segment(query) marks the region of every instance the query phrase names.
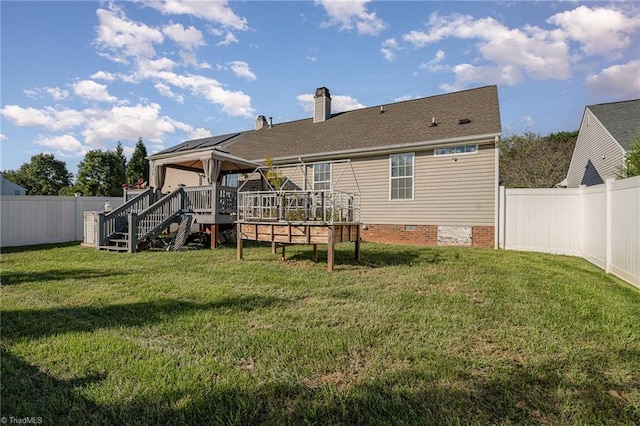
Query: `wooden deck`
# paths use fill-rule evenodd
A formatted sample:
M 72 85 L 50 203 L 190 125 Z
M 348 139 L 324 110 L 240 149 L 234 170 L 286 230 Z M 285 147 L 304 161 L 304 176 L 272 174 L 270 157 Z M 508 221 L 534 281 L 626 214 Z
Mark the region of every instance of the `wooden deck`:
M 313 260 L 317 263 L 317 245 L 327 245 L 327 267 L 330 272 L 334 269 L 334 263 L 335 243 L 342 242 L 355 242 L 355 260 L 359 262 L 360 254 L 360 226 L 359 222 L 341 223 L 330 223 L 314 221 L 306 222 L 275 222 L 267 223 L 259 221 L 238 221 L 237 226 L 237 259 L 243 259 L 243 240 L 249 240 L 267 242 L 272 243 L 272 250 L 275 254 L 278 246 L 282 247 L 282 259 L 285 260 L 285 246 L 295 244 L 304 244 L 313 245 Z

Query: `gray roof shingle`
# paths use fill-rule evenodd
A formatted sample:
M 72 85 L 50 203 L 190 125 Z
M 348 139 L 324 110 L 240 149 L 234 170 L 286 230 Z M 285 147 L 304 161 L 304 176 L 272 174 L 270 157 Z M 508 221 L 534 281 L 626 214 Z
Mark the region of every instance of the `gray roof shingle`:
M 626 151 L 629 150 L 634 140 L 640 136 L 640 99 L 593 105 L 587 107 L 597 118 L 607 130 Z
M 274 159 L 363 150 L 369 151 L 385 147 L 434 142 L 468 138 L 480 135 L 495 135 L 501 133 L 501 126 L 497 86 L 487 86 L 474 89 L 388 104 L 384 104 L 384 113 L 379 106 L 365 108 L 334 114 L 324 122 L 313 123 L 311 118 L 276 124 L 264 128 L 216 138 L 213 145 L 234 155 L 251 160 L 261 160 L 269 156 Z M 153 156 L 186 149 L 203 149 L 205 145 L 188 141 Z M 469 119 L 468 123 L 460 125 L 460 119 Z M 431 126 L 433 117 L 438 126 Z

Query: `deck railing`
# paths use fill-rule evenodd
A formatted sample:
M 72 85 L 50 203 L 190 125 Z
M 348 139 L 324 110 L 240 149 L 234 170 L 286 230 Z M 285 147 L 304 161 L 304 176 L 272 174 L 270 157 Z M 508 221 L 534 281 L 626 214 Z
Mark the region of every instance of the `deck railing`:
M 203 214 L 226 215 L 236 214 L 237 210 L 237 188 L 214 184 L 210 186 L 186 187 L 184 189 L 185 191 L 186 203 L 185 207 L 192 210 L 196 213 Z
M 345 222 L 359 222 L 360 198 L 358 194 L 332 190 L 325 191 L 251 191 L 238 193 L 238 221 L 275 221 L 298 222 L 319 221 L 328 223 Z
M 98 213 L 97 236 L 97 246 L 103 245 L 105 238 L 118 232 L 122 232 L 127 227 L 129 214 L 139 212 L 150 206 L 153 200 L 153 191 L 149 188 L 138 193 L 121 206 L 109 212 L 102 212 Z
M 137 213 L 131 213 L 128 218 L 129 222 L 129 251 L 136 251 L 137 242 L 163 229 L 171 223 L 184 209 L 185 203 L 184 189 L 179 187 L 147 208 Z

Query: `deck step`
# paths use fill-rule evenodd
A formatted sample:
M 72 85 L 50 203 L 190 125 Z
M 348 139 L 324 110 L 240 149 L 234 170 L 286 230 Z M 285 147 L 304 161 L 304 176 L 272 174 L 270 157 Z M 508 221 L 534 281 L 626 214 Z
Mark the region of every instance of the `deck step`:
M 121 252 L 128 251 L 128 247 L 122 246 L 118 246 L 105 245 L 97 247 L 101 250 Z

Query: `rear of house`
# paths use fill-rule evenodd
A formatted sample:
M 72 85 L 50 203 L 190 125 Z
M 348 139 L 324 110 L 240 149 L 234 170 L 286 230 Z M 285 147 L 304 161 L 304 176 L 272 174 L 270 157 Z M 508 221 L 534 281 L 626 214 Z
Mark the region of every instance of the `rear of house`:
M 481 247 L 495 247 L 496 212 L 498 188 L 498 169 L 497 142 L 501 132 L 497 86 L 488 86 L 475 89 L 331 114 L 331 92 L 323 87 L 316 90 L 313 118 L 274 124 L 261 115 L 257 118 L 255 130 L 186 142 L 150 157 L 151 162 L 190 151 L 215 148 L 257 163 L 263 163 L 269 158 L 283 177 L 290 176 L 295 187 L 306 190 L 338 190 L 360 193 L 361 236 L 364 241 L 387 242 L 420 245 L 461 245 Z M 203 174 L 193 173 L 184 168 L 167 169 L 163 184 L 165 191 L 180 184 L 197 185 Z M 247 173 L 222 175 L 221 179 L 228 183 L 249 178 Z

